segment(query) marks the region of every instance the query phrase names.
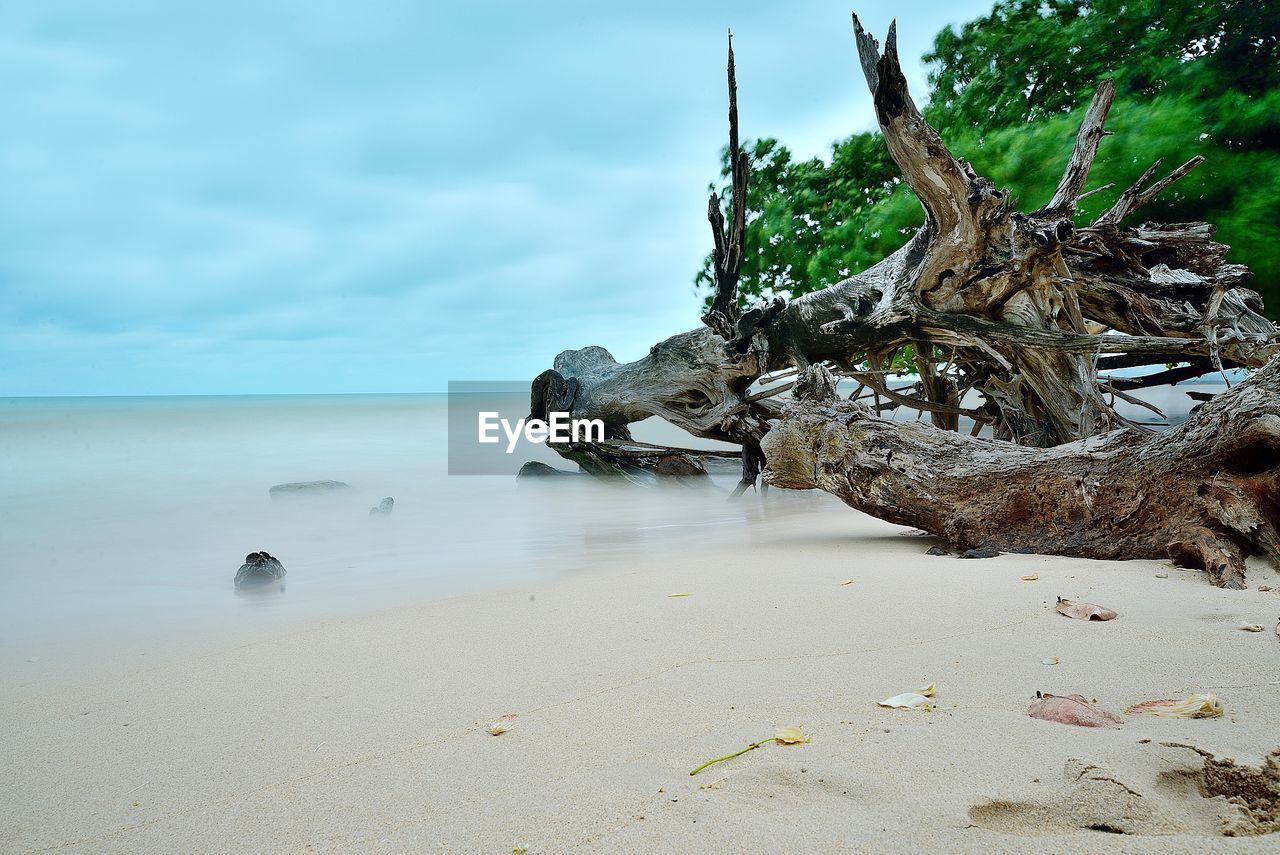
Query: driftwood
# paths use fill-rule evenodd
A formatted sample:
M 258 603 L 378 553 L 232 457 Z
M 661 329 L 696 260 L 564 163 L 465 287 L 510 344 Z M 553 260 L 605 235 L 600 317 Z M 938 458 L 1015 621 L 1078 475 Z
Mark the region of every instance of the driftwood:
M 1075 213 L 1085 188 L 1115 93 L 1109 80 L 1097 88 L 1053 197 L 1035 211 L 1019 212 L 1009 194 L 952 153 L 910 99 L 891 26 L 883 50 L 854 17 L 855 40 L 888 152 L 926 211 L 926 222 L 902 248 L 871 268 L 815 293 L 740 307 L 738 293 L 749 164 L 739 145 L 733 43 L 728 62 L 731 187 L 727 222 L 717 195 L 709 199 L 715 289 L 703 327 L 666 339 L 635 363 L 619 364 L 600 346 L 565 352 L 533 383 L 533 414 L 556 410 L 605 421 L 608 440 L 629 441 L 628 424 L 656 415 L 696 436 L 737 443 L 742 449 L 741 493 L 769 466 L 772 484 L 826 488 L 865 511 L 942 534 L 958 544 L 1112 558 L 1175 554 L 1211 570 L 1216 584 L 1239 585 L 1245 555 L 1262 551 L 1277 559 L 1277 382 L 1280 331 L 1265 316 L 1246 267 L 1228 263 L 1209 223 L 1124 225 L 1128 218 L 1201 162 L 1196 157 L 1156 181 L 1157 161 L 1094 222 L 1079 226 Z M 1124 420 L 1114 407 L 1136 390 L 1236 367 L 1261 368 L 1268 370 L 1202 409 L 1182 428 L 1157 437 Z M 929 425 L 882 421 L 861 406 L 836 405 L 812 392 L 834 373 L 858 380 L 877 407 L 911 407 L 929 415 Z M 911 353 L 919 380 L 910 388 L 889 388 L 886 370 L 895 356 Z M 761 388 L 760 380 L 784 372 L 799 372 L 796 404 Z M 963 416 L 993 439 L 957 435 Z M 803 477 L 805 460 L 832 470 Z M 1122 377 L 1103 372 L 1136 368 L 1146 372 Z
M 1190 420 L 1168 433 L 1152 433 L 1129 427 L 1048 449 L 1032 448 L 945 431 L 926 423 L 890 421 L 873 415 L 865 405 L 837 398 L 835 380 L 823 365 L 807 369 L 781 419 L 764 439 L 768 482 L 788 489 L 824 489 L 860 510 L 890 522 L 925 529 L 963 548 L 992 547 L 999 550 L 1071 555 L 1097 559 L 1164 558 L 1208 570 L 1215 585 L 1243 588 L 1243 558 L 1260 553 L 1280 563 L 1280 360 L 1275 360 L 1247 380 L 1208 403 Z

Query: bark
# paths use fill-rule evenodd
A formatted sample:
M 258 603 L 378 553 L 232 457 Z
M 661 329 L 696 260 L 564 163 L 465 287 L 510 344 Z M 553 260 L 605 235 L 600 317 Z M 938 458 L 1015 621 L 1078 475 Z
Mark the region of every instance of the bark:
M 665 340 L 636 362 L 620 364 L 600 346 L 562 352 L 532 387 L 533 415 L 553 409 L 605 421 L 610 442 L 630 441 L 628 425 L 655 415 L 697 436 L 741 445 L 742 475 L 737 493 L 756 482 L 777 439 L 785 399 L 761 388 L 766 379 L 797 371 L 811 384 L 818 365 L 858 381 L 880 409 L 905 406 L 929 414 L 930 425 L 878 422 L 876 442 L 915 441 L 928 429 L 939 474 L 954 470 L 976 478 L 986 464 L 1022 460 L 1029 486 L 1038 466 L 1057 489 L 1056 465 L 1090 483 L 1114 479 L 1118 491 L 1160 460 L 1178 461 L 1188 487 L 1163 494 L 1188 503 L 1135 512 L 1118 493 L 1085 489 L 1073 513 L 1119 514 L 1110 535 L 1060 523 L 1035 532 L 1068 511 L 1047 487 L 1000 544 L 1060 553 L 1117 557 L 1164 553 L 1175 540 L 1213 569 L 1220 583 L 1237 580 L 1240 556 L 1275 541 L 1266 491 L 1217 496 L 1221 485 L 1195 457 L 1214 437 L 1180 429 L 1158 440 L 1118 415 L 1115 401 L 1134 401 L 1131 391 L 1236 367 L 1260 368 L 1280 352 L 1280 331 L 1264 317 L 1247 268 L 1229 262 L 1209 223 L 1127 225 L 1125 220 L 1198 165 L 1197 157 L 1156 181 L 1157 161 L 1093 223 L 1076 223 L 1077 202 L 1086 196 L 1089 171 L 1102 142 L 1115 88 L 1103 80 L 1087 110 L 1053 196 L 1029 214 L 1016 210 L 1010 195 L 951 152 L 912 101 L 898 58 L 894 26 L 882 48 L 854 16 L 855 42 L 880 129 L 904 180 L 922 203 L 926 222 L 899 250 L 868 269 L 815 293 L 741 307 L 738 292 L 749 163 L 739 145 L 737 94 L 732 41 L 728 57 L 731 194 L 727 219 L 715 194 L 709 202 L 714 289 L 702 327 Z M 912 387 L 890 388 L 885 368 L 910 347 L 919 379 Z M 591 450 L 593 472 L 630 464 L 607 443 Z M 962 526 L 987 532 L 973 517 L 989 506 L 977 492 L 953 496 L 974 503 Z M 1001 444 L 956 435 L 963 416 Z M 1254 540 L 1240 533 L 1232 514 L 1257 523 Z M 1146 373 L 1118 378 L 1101 372 L 1138 367 Z M 976 540 L 955 527 L 946 535 L 964 545 Z M 1209 519 L 1211 503 L 1235 509 Z M 1164 449 L 1155 459 L 1136 449 Z M 998 480 L 980 481 L 998 495 Z M 1124 528 L 1135 513 L 1145 522 Z M 1216 451 L 1205 460 L 1226 460 Z
M 1165 433 L 1142 432 L 1129 427 L 1049 449 L 1032 448 L 940 430 L 928 424 L 893 422 L 875 416 L 864 405 L 837 398 L 834 379 L 823 365 L 811 367 L 796 385 L 797 394 L 762 443 L 767 459 L 766 482 L 786 489 L 825 489 L 853 507 L 890 522 L 924 529 L 966 549 L 987 546 L 1006 551 L 1064 554 L 1097 559 L 1166 558 L 1208 570 L 1215 585 L 1243 588 L 1245 557 L 1262 553 L 1280 566 L 1280 363 L 1279 357 L 1244 382 L 1206 404 L 1183 425 Z

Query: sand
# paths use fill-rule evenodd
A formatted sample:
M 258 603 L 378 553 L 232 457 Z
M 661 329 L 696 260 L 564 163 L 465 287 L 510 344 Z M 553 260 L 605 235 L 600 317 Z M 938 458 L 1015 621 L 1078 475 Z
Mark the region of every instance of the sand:
M 97 852 L 534 852 L 1031 851 L 1080 852 L 1277 851 L 1280 837 L 1222 837 L 1223 827 L 1239 829 L 1240 810 L 1199 790 L 1200 754 L 1160 743 L 1182 743 L 1253 766 L 1280 743 L 1280 645 L 1272 632 L 1280 607 L 1275 572 L 1254 566 L 1248 592 L 1213 590 L 1201 575 L 1153 561 L 1099 562 L 1022 555 L 968 561 L 922 554 L 934 542 L 844 509 L 802 521 L 764 543 L 744 529 L 742 549 L 609 567 L 525 587 L 232 635 L 213 635 L 139 657 L 104 655 L 92 669 L 57 673 L 46 659 L 6 672 L 1 740 L 0 850 Z M 1077 728 L 1028 718 L 1027 705 L 1035 691 L 1084 694 L 1115 713 L 1134 701 L 1211 691 L 1223 698 L 1225 717 L 1205 720 L 1132 718 L 1115 730 Z M 803 725 L 811 744 L 769 745 L 690 777 L 697 764 L 769 737 L 782 725 Z M 1103 604 L 1121 613 L 1114 622 L 1085 624 L 1054 613 L 1057 596 Z M 937 682 L 935 711 L 879 709 L 875 700 Z M 488 724 L 507 712 L 517 715 L 502 736 L 489 735 Z M 1237 629 L 1261 622 L 1263 634 Z

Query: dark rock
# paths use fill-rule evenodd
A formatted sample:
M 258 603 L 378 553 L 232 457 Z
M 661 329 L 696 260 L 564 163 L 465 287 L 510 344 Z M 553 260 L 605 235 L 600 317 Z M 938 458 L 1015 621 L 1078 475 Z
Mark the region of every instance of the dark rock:
M 960 553 L 957 557 L 964 559 L 980 559 L 997 557 L 1003 553 L 991 547 L 978 547 L 980 548 L 970 549 Z
M 951 554 L 944 548 L 938 546 L 934 546 L 927 550 L 926 554 L 933 556 L 947 556 Z
M 234 581 L 237 592 L 243 588 L 260 588 L 280 583 L 287 572 L 279 560 L 264 552 L 255 552 L 246 556 L 245 563 L 239 568 Z
M 346 489 L 351 486 L 344 482 L 332 480 L 320 480 L 305 482 L 293 482 L 275 485 L 269 488 L 269 492 L 273 499 L 296 496 L 320 495 Z
M 394 499 L 391 497 L 384 497 L 381 501 L 378 506 L 370 509 L 369 516 L 381 516 L 385 517 L 391 515 L 394 505 Z
M 578 473 L 561 470 L 537 461 L 531 461 L 523 464 L 517 475 L 517 479 L 570 477 L 578 477 Z
M 670 480 L 682 484 L 702 485 L 710 483 L 710 476 L 697 457 L 688 457 L 683 454 L 668 454 L 658 459 L 658 465 L 654 467 L 653 473 L 660 480 Z

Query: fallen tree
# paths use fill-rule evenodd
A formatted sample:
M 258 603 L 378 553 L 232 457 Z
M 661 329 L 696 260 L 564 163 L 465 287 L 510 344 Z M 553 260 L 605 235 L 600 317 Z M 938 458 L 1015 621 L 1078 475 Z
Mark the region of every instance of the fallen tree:
M 858 509 L 887 521 L 922 528 L 964 548 L 981 547 L 1102 559 L 1170 557 L 1182 565 L 1205 568 L 1216 586 L 1242 588 L 1245 556 L 1265 554 L 1280 566 L 1280 362 L 1277 358 L 1246 381 L 1206 404 L 1194 417 L 1170 432 L 1158 433 L 1127 428 L 1042 450 L 945 431 L 926 423 L 890 421 L 873 415 L 866 405 L 837 398 L 835 379 L 823 365 L 805 369 L 781 418 L 765 438 L 766 480 L 782 488 L 826 490 Z
M 1104 80 L 1091 102 L 1053 198 L 1032 212 L 1019 212 L 1012 197 L 951 152 L 912 102 L 899 62 L 893 25 L 883 50 L 853 17 L 859 57 L 888 150 L 927 214 L 925 224 L 902 248 L 864 272 L 792 301 L 778 297 L 743 310 L 737 297 L 749 163 L 740 148 L 732 40 L 728 60 L 731 191 L 727 215 L 715 193 L 710 200 L 715 288 L 703 327 L 660 342 L 641 360 L 621 365 L 600 346 L 563 352 L 533 384 L 533 416 L 556 410 L 605 421 L 606 442 L 560 449 L 566 457 L 602 462 L 631 438 L 627 425 L 656 415 L 696 436 L 742 446 L 741 492 L 770 467 L 765 481 L 783 486 L 826 489 L 866 512 L 938 533 L 957 543 L 1116 559 L 1170 554 L 1210 570 L 1216 585 L 1240 585 L 1245 555 L 1263 552 L 1280 562 L 1276 541 L 1280 438 L 1276 399 L 1280 331 L 1265 317 L 1246 268 L 1224 261 L 1228 247 L 1215 243 L 1209 223 L 1122 225 L 1125 220 L 1200 163 L 1194 158 L 1156 181 L 1156 162 L 1095 221 L 1078 227 L 1074 214 L 1085 188 L 1115 90 Z M 1273 363 L 1171 433 L 1155 435 L 1119 416 L 1116 400 L 1138 402 L 1131 392 L 1236 367 L 1258 368 Z M 919 378 L 912 386 L 892 389 L 890 366 L 907 357 Z M 930 425 L 880 419 L 880 411 L 901 406 L 929 414 Z M 834 374 L 858 381 L 853 403 L 833 404 Z M 806 393 L 784 404 L 787 386 L 761 383 L 790 376 Z M 991 439 L 960 436 L 963 419 Z M 1103 373 L 1120 367 L 1147 371 L 1123 377 Z M 1059 501 L 1068 485 L 1079 500 Z

